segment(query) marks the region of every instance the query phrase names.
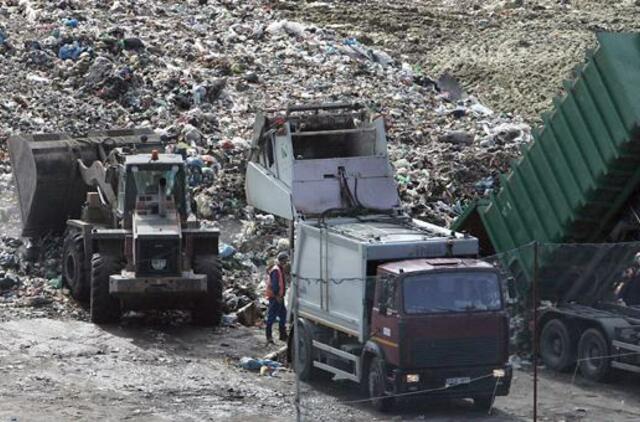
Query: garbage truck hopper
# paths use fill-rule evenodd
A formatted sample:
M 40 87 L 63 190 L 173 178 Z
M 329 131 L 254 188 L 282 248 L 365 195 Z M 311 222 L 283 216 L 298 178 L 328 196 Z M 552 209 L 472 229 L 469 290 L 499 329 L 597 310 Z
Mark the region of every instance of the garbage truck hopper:
M 526 282 L 530 281 L 533 271 L 533 253 L 509 252 L 534 241 L 552 243 L 601 243 L 627 240 L 623 235 L 611 236 L 616 224 L 638 190 L 640 183 L 640 70 L 640 34 L 604 33 L 598 35 L 599 46 L 577 73 L 576 81 L 565 84 L 566 96 L 555 100 L 553 113 L 543 117 L 543 128 L 534 134 L 534 141 L 525 147 L 521 158 L 511 166 L 510 174 L 501 176 L 500 190 L 488 198 L 472 204 L 452 225 L 453 230 L 466 232 L 479 238 L 483 255 L 503 253 L 511 273 Z M 539 258 L 539 270 L 542 274 L 558 264 L 558 255 L 548 248 Z M 634 254 L 624 254 L 627 260 Z
M 78 158 L 87 166 L 95 161 L 104 159 L 103 154 L 107 154 L 116 147 L 158 148 L 161 144 L 157 136 L 154 137 L 153 131 L 145 129 L 126 129 L 97 132 L 83 137 L 74 137 L 64 134 L 52 134 L 18 135 L 10 138 L 8 144 L 21 213 L 22 225 L 22 235 L 28 237 L 37 237 L 49 232 L 62 232 L 65 228 L 67 219 L 79 217 L 89 187 L 84 182 L 78 169 Z

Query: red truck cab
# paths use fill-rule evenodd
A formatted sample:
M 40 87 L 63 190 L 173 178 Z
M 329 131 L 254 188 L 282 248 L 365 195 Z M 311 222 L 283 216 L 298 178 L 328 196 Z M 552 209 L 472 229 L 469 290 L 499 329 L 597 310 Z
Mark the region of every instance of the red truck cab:
M 496 395 L 508 395 L 512 373 L 508 360 L 509 326 L 499 276 L 495 268 L 486 262 L 473 259 L 438 258 L 434 259 L 415 259 L 386 263 L 379 266 L 370 326 L 370 342 L 374 343 L 385 358 L 379 375 L 370 366 L 362 372 L 369 375 L 368 386 L 371 397 L 381 394 L 407 394 L 427 392 L 431 395 L 450 397 L 473 398 L 478 407 L 490 408 Z M 389 407 L 390 398 L 373 403 L 380 408 Z

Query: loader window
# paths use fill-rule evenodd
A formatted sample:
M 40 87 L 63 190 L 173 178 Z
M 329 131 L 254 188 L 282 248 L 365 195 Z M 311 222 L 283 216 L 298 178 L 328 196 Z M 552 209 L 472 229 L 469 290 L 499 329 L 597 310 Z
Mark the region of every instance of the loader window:
M 125 207 L 126 189 L 126 177 L 123 173 L 119 179 L 118 186 L 118 193 L 117 200 L 118 202 L 117 207 L 118 211 L 120 214 L 124 214 Z
M 173 194 L 178 167 L 174 165 L 171 169 L 165 170 L 147 170 L 139 171 L 137 167 L 133 167 L 132 170 L 136 186 L 137 194 L 156 194 L 160 186 L 162 186 L 166 196 Z
M 135 209 L 137 198 L 141 195 L 157 195 L 160 188 L 168 196 L 172 197 L 181 215 L 186 215 L 188 209 L 185 188 L 186 185 L 184 168 L 178 165 L 168 166 L 155 166 L 151 168 L 133 165 L 127 169 L 126 178 L 126 193 L 123 198 L 124 204 L 123 212 L 129 211 Z

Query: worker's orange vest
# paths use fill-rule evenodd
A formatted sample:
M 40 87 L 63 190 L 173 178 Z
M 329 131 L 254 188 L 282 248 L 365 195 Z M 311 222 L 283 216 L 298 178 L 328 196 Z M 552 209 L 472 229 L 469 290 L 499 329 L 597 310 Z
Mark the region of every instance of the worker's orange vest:
M 282 269 L 278 265 L 274 265 L 268 272 L 268 277 L 266 289 L 266 293 L 265 294 L 267 299 L 275 298 L 276 297 L 273 291 L 271 283 L 271 273 L 276 270 L 278 275 L 279 289 L 279 297 L 283 297 L 285 292 L 285 288 L 284 275 Z

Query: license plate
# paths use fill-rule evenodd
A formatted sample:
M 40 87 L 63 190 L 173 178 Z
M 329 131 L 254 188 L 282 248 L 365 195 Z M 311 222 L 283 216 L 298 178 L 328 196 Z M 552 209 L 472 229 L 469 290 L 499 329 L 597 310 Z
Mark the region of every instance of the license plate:
M 446 385 L 449 386 L 454 386 L 458 385 L 469 384 L 470 382 L 470 377 L 457 377 L 453 378 L 450 378 L 446 379 Z

